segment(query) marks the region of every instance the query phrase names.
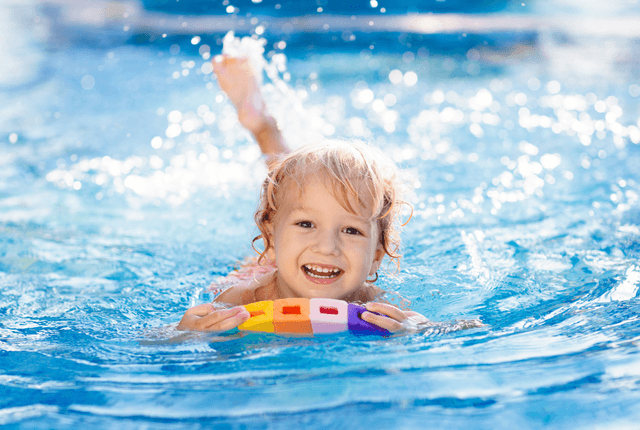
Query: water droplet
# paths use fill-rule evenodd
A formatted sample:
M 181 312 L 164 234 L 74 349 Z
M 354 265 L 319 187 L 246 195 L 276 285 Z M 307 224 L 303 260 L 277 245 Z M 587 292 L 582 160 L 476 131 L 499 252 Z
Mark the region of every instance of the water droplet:
M 561 88 L 561 86 L 559 82 L 554 80 L 555 81 L 552 81 L 548 82 L 546 87 L 548 92 L 551 94 L 556 94 L 560 92 Z
M 157 136 L 155 136 L 151 141 L 151 146 L 155 149 L 157 149 L 161 148 L 163 142 L 161 137 Z
M 403 79 L 404 83 L 408 86 L 413 86 L 417 83 L 418 79 L 417 75 L 414 71 L 409 71 L 404 75 Z
M 177 123 L 181 122 L 183 116 L 181 112 L 177 110 L 172 110 L 168 115 L 168 121 L 172 123 Z
M 181 125 L 177 124 L 172 124 L 170 125 L 169 125 L 165 132 L 167 137 L 171 139 L 176 137 L 180 135 L 182 131 Z
M 403 75 L 401 71 L 397 69 L 393 69 L 389 74 L 389 79 L 393 84 L 397 84 L 401 83 L 403 79 Z
M 81 80 L 81 85 L 83 89 L 87 90 L 91 90 L 95 85 L 95 80 L 93 76 L 89 75 L 85 75 Z

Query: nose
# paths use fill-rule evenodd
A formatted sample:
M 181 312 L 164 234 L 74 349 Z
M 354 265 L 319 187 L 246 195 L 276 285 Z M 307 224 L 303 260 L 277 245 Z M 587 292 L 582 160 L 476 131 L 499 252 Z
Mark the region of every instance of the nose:
M 316 239 L 313 245 L 312 250 L 321 254 L 326 255 L 339 255 L 340 253 L 339 235 L 333 232 L 324 230 L 326 231 L 319 231 L 317 234 Z

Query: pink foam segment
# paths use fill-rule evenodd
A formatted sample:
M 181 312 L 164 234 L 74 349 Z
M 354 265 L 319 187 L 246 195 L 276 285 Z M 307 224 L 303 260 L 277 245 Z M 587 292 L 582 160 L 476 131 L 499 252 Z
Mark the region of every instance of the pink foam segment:
M 344 301 L 340 300 L 321 298 L 312 298 L 309 303 L 310 309 L 310 318 L 314 335 L 323 334 L 328 334 L 348 331 L 348 303 Z

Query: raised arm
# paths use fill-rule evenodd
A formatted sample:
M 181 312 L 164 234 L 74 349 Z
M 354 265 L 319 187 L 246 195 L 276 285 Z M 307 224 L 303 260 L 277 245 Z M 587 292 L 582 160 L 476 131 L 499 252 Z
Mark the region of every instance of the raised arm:
M 289 149 L 285 142 L 274 118 L 268 113 L 256 79 L 252 72 L 248 58 L 237 58 L 223 55 L 213 58 L 213 67 L 220 87 L 227 95 L 237 110 L 239 122 L 252 133 L 262 152 L 266 156 L 269 167 L 277 160 L 280 155 L 288 153 Z

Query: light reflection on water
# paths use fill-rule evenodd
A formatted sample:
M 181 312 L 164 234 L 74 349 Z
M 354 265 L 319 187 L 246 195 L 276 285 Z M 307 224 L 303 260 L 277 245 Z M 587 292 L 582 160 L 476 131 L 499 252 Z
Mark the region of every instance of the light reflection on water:
M 317 136 L 362 138 L 383 149 L 412 173 L 414 217 L 404 235 L 405 257 L 399 278 L 384 274 L 381 284 L 412 301 L 412 307 L 436 321 L 481 318 L 487 328 L 381 339 L 290 339 L 255 336 L 180 335 L 171 329 L 186 307 L 212 299 L 205 286 L 250 254 L 257 185 L 265 172 L 261 158 L 205 67 L 214 47 L 191 56 L 174 49 L 125 46 L 104 51 L 75 48 L 51 54 L 58 74 L 33 87 L 0 97 L 14 100 L 16 122 L 3 122 L 0 162 L 0 239 L 3 258 L 0 262 L 0 382 L 7 393 L 0 407 L 0 423 L 36 427 L 64 427 L 84 421 L 99 427 L 195 427 L 202 422 L 276 428 L 298 423 L 308 427 L 331 427 L 348 415 L 364 425 L 502 428 L 507 421 L 525 428 L 628 424 L 638 418 L 638 308 L 640 221 L 638 202 L 639 130 L 637 82 L 577 85 L 566 75 L 507 66 L 472 76 L 431 79 L 433 69 L 470 67 L 468 61 L 373 52 L 364 60 L 361 54 L 302 54 L 275 57 L 280 79 L 264 92 L 290 141 L 300 144 Z

